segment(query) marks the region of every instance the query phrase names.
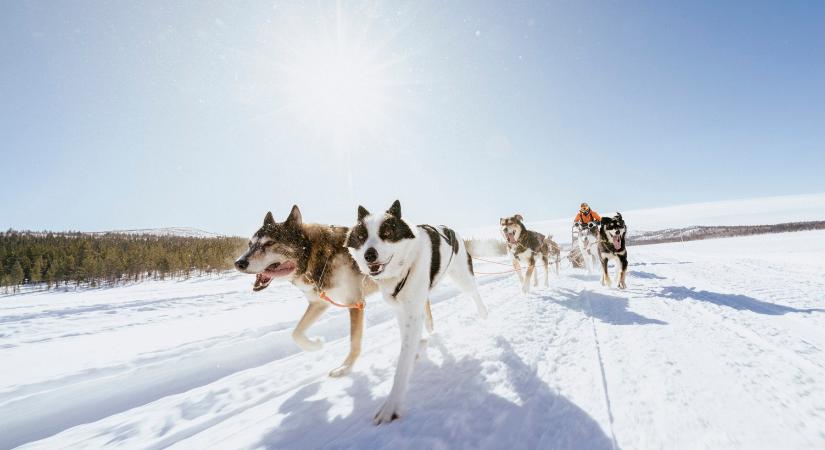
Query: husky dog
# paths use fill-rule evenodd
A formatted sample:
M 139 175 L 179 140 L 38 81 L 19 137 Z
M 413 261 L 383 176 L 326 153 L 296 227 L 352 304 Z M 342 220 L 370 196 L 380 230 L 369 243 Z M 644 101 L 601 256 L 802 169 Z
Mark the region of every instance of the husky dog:
M 411 227 L 402 218 L 400 201 L 396 200 L 384 214 L 370 214 L 363 206 L 358 206 L 357 223 L 350 230 L 346 240 L 346 245 L 361 271 L 377 283 L 385 300 L 394 309 L 401 334 L 401 348 L 392 388 L 388 398 L 374 417 L 375 424 L 387 423 L 399 417 L 413 364 L 419 349 L 426 304 L 431 290 L 448 274 L 458 288 L 471 296 L 481 317 L 487 317 L 487 310 L 479 294 L 473 272 L 472 261 L 461 238 L 452 230 L 443 226 L 422 225 Z
M 627 229 L 621 214 L 617 212 L 614 217 L 603 217 L 599 229 L 599 238 L 598 251 L 602 269 L 602 275 L 601 284 L 609 287 L 613 285 L 608 273 L 608 261 L 612 259 L 617 268 L 618 288 L 622 290 L 626 288 L 625 278 L 628 265 L 627 254 L 625 240 Z
M 323 342 L 319 339 L 307 338 L 305 332 L 331 304 L 320 297 L 323 291 L 327 297 L 343 305 L 354 306 L 363 301 L 366 296 L 377 291 L 377 285 L 362 274 L 344 246 L 348 228 L 303 223 L 299 207 L 293 206 L 288 218 L 280 224 L 275 221 L 271 212 L 266 213 L 263 224 L 250 240 L 248 250 L 235 261 L 235 267 L 243 273 L 256 274 L 253 290 L 257 292 L 267 288 L 273 279 L 286 279 L 303 292 L 309 303 L 308 307 L 292 334 L 294 342 L 304 351 L 315 351 L 322 348 Z M 330 376 L 341 376 L 349 372 L 360 354 L 364 316 L 363 308 L 351 308 L 349 309 L 350 319 L 350 351 L 342 365 L 330 372 Z
M 550 264 L 555 264 L 555 270 L 557 275 L 559 274 L 560 258 L 561 250 L 559 245 L 552 239 L 553 235 L 552 234 L 548 234 L 544 241 L 547 246 L 548 250 L 548 259 L 550 260 Z
M 588 274 L 592 274 L 599 259 L 598 244 L 599 236 L 598 238 L 599 230 L 598 223 L 594 222 L 586 224 L 577 223 L 574 227 L 576 234 L 576 240 L 575 245 L 577 245 Z
M 545 287 L 549 287 L 548 260 L 548 247 L 543 234 L 525 228 L 522 215 L 517 214 L 511 217 L 500 218 L 500 223 L 507 245 L 508 251 L 513 259 L 513 265 L 522 283 L 522 289 L 523 293 L 529 293 L 530 280 L 534 273 L 537 258 L 541 257 L 545 271 Z M 527 272 L 523 277 L 521 273 L 521 262 L 528 265 Z M 538 285 L 538 273 L 535 273 L 534 287 Z

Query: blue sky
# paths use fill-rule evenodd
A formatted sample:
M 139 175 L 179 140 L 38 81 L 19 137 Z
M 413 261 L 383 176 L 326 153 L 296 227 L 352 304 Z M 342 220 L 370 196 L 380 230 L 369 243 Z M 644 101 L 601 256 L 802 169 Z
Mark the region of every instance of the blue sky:
M 682 203 L 825 191 L 825 38 L 824 2 L 473 2 L 243 2 L 20 2 L 0 2 L 0 174 L 0 228 L 86 230 L 184 226 L 244 235 L 254 230 L 268 209 L 281 220 L 294 202 L 302 207 L 305 220 L 350 225 L 359 203 L 375 211 L 399 197 L 410 220 L 461 227 L 495 224 L 500 216 L 521 211 L 529 220 L 573 216 L 581 200 L 604 212 Z M 357 59 L 356 80 L 335 75 L 339 66 L 307 63 L 320 48 L 343 48 Z

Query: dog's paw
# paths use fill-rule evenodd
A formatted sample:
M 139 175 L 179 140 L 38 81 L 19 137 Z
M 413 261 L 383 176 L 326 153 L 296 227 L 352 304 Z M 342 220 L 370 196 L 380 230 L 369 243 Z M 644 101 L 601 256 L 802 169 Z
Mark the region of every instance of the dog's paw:
M 348 364 L 344 364 L 339 367 L 334 369 L 329 372 L 329 376 L 332 377 L 341 377 L 348 374 L 352 371 L 353 366 Z
M 324 342 L 322 338 L 310 339 L 304 336 L 293 336 L 295 342 L 301 350 L 309 352 L 317 351 L 322 349 L 324 345 Z
M 400 403 L 391 399 L 388 399 L 377 412 L 374 417 L 374 424 L 379 425 L 392 422 L 400 417 Z
M 619 288 L 617 289 L 626 289 L 626 284 L 624 282 L 620 282 L 617 287 Z
M 487 319 L 488 317 L 488 311 L 485 305 L 479 305 L 477 309 L 478 316 L 482 319 Z

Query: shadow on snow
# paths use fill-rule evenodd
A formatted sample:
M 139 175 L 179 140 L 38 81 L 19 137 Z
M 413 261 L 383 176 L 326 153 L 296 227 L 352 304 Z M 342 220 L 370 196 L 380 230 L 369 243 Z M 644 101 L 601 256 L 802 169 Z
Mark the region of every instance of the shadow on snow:
M 666 322 L 656 319 L 647 318 L 628 309 L 629 302 L 626 298 L 594 292 L 586 290 L 577 292 L 569 289 L 561 289 L 554 292 L 552 296 L 543 296 L 542 299 L 550 301 L 572 310 L 577 311 L 606 323 L 617 325 L 644 325 L 648 324 L 659 325 L 666 325 Z
M 324 397 L 316 397 L 322 381 L 301 388 L 281 406 L 280 413 L 287 415 L 265 435 L 259 445 L 269 448 L 332 448 L 336 449 L 385 448 L 493 448 L 613 449 L 612 441 L 593 418 L 569 400 L 553 391 L 538 376 L 535 369 L 524 362 L 505 339 L 499 337 L 496 343 L 507 372 L 508 383 L 516 393 L 517 399 L 504 398 L 493 392 L 502 381 L 485 379 L 485 362 L 471 357 L 454 358 L 434 335 L 430 340 L 430 352 L 434 346 L 442 355 L 444 361 L 439 367 L 424 356 L 418 361 L 410 383 L 406 402 L 407 410 L 401 419 L 388 425 L 374 426 L 371 419 L 385 397 L 371 398 L 372 383 L 365 375 L 356 373 L 346 393 L 352 400 L 351 413 L 329 419 L 333 404 Z
M 658 295 L 667 298 L 682 301 L 680 300 L 690 299 L 712 303 L 717 305 L 724 306 L 739 310 L 748 310 L 756 313 L 770 315 L 783 315 L 789 313 L 800 313 L 825 312 L 825 309 L 817 308 L 798 309 L 793 307 L 766 302 L 748 296 L 736 294 L 728 294 L 706 291 L 702 290 L 698 291 L 693 288 L 689 288 L 682 286 L 669 286 L 663 288 Z

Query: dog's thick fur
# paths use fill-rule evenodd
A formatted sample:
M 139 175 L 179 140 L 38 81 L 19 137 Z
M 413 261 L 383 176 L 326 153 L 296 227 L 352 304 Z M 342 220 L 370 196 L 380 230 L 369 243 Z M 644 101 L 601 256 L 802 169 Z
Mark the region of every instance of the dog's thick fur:
M 548 247 L 543 234 L 527 229 L 523 223 L 523 215 L 517 214 L 511 217 L 505 217 L 500 219 L 501 230 L 507 244 L 508 251 L 511 255 L 513 260 L 513 266 L 522 284 L 522 292 L 529 293 L 530 288 L 530 280 L 534 273 L 537 258 L 541 258 L 545 272 L 544 286 L 549 288 L 548 257 Z M 521 271 L 521 264 L 527 264 L 527 274 L 522 276 Z M 538 274 L 535 272 L 534 286 L 538 286 Z
M 344 245 L 349 228 L 345 227 L 303 223 L 299 207 L 293 206 L 289 216 L 283 223 L 276 223 L 270 211 L 266 214 L 263 224 L 250 240 L 248 250 L 235 261 L 235 267 L 243 273 L 258 274 L 253 288 L 256 292 L 265 289 L 274 278 L 287 279 L 303 292 L 309 303 L 306 311 L 291 334 L 296 344 L 304 351 L 315 351 L 322 348 L 323 342 L 319 339 L 311 339 L 306 336 L 306 331 L 331 304 L 318 297 L 322 291 L 338 303 L 352 306 L 377 290 L 377 285 L 362 274 Z M 342 364 L 330 372 L 330 376 L 340 376 L 350 372 L 361 351 L 364 316 L 364 309 L 350 308 L 349 312 L 350 318 L 350 352 Z
M 560 261 L 561 249 L 559 245 L 552 239 L 553 237 L 550 233 L 544 240 L 548 250 L 548 254 L 549 264 L 555 264 L 555 271 L 558 276 L 560 267 Z
M 599 239 L 599 225 L 595 222 L 591 222 L 587 224 L 577 224 L 573 226 L 576 232 L 576 242 L 573 244 L 577 245 L 588 274 L 592 274 L 599 259 L 598 243 Z
M 479 294 L 473 272 L 472 261 L 461 238 L 452 230 L 443 226 L 436 227 L 427 225 L 410 226 L 402 219 L 400 202 L 396 200 L 384 214 L 371 214 L 359 205 L 356 224 L 351 228 L 345 243 L 360 269 L 377 283 L 385 300 L 394 309 L 401 334 L 401 347 L 392 388 L 388 398 L 373 418 L 376 424 L 387 423 L 399 417 L 413 365 L 421 343 L 422 327 L 427 307 L 429 294 L 445 275 L 449 275 L 459 289 L 472 297 L 480 316 L 486 317 L 487 310 Z
M 617 268 L 618 289 L 626 289 L 626 275 L 628 264 L 626 245 L 625 238 L 627 230 L 625 223 L 620 213 L 617 212 L 614 217 L 603 217 L 599 227 L 599 239 L 598 250 L 602 268 L 602 273 L 601 284 L 612 288 L 612 281 L 608 273 L 608 261 L 612 259 Z

